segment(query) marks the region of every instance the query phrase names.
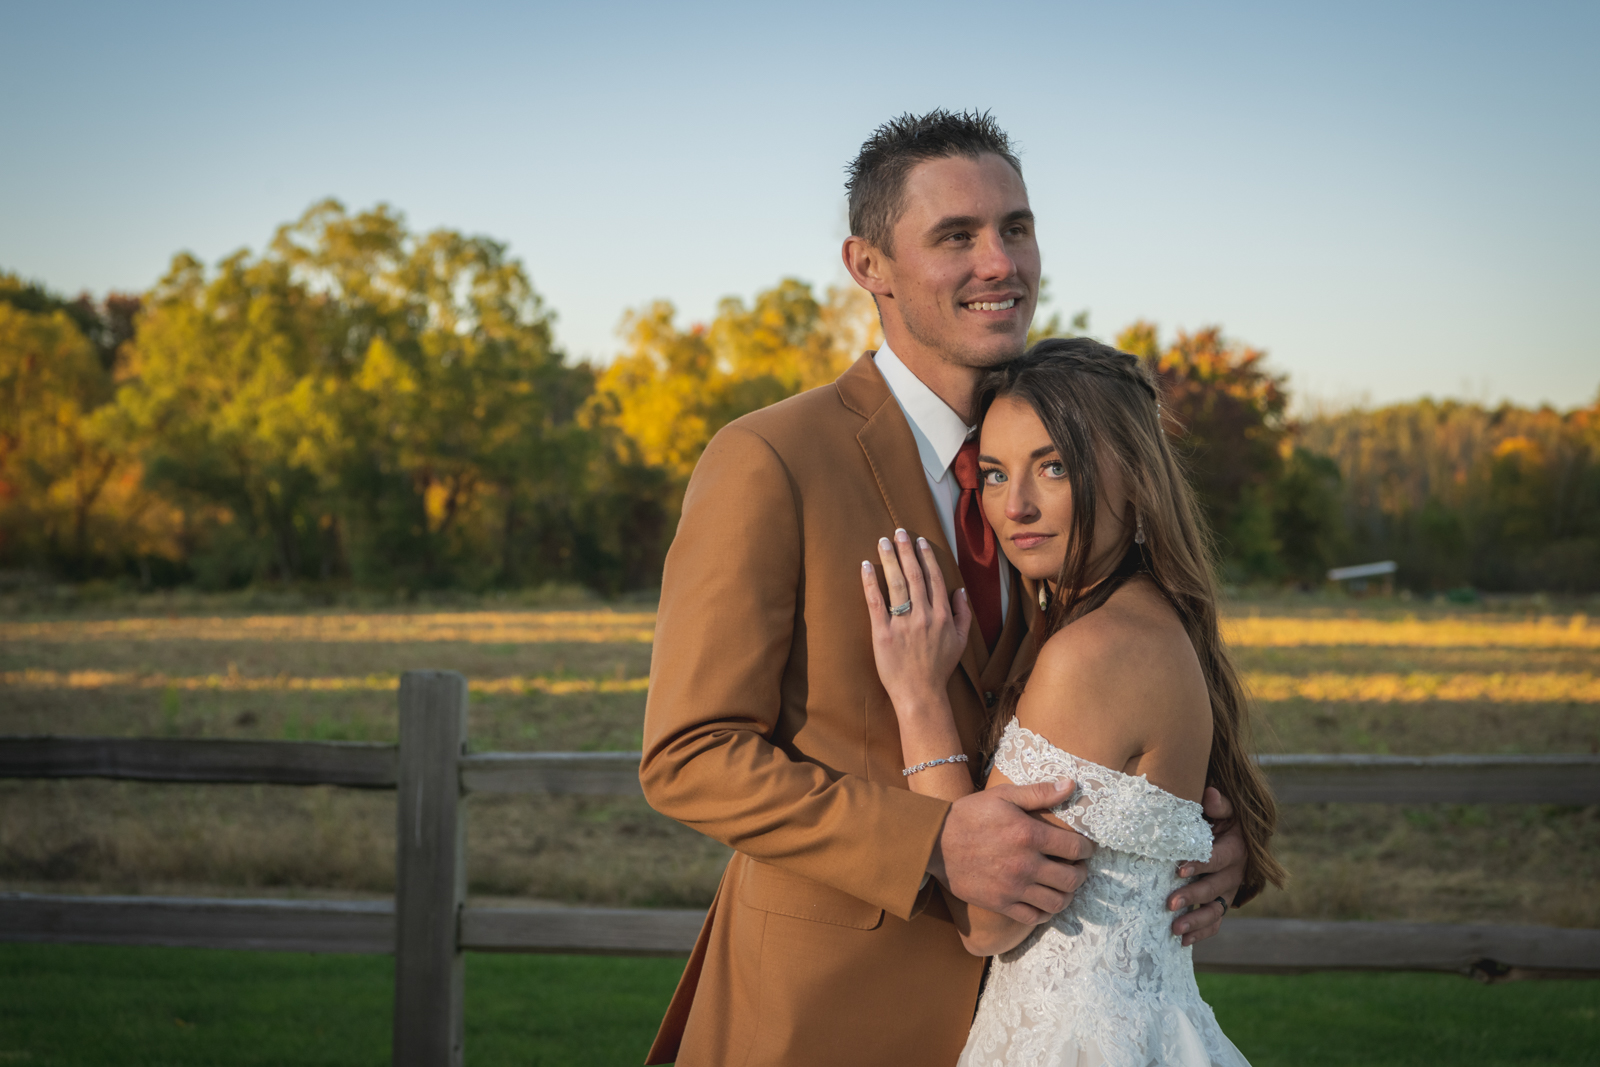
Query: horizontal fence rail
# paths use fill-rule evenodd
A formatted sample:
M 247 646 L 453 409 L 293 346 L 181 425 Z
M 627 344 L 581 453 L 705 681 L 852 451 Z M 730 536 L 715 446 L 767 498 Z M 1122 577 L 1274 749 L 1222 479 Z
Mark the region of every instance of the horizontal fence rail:
M 1230 918 L 1216 936 L 1195 946 L 1195 968 L 1209 972 L 1284 973 L 1345 969 L 1458 973 L 1492 981 L 1537 977 L 1600 977 L 1600 930 L 1512 926 Z M 390 953 L 395 947 L 395 908 L 390 901 L 361 902 L 111 897 L 69 897 L 0 892 L 0 940 L 319 952 Z M 459 946 L 467 951 L 688 956 L 706 914 L 700 910 L 468 906 L 460 915 Z
M 397 783 L 397 749 L 394 745 L 351 742 L 322 742 L 26 736 L 0 737 L 0 777 L 53 778 L 91 777 L 159 782 L 221 783 L 259 783 L 293 785 L 325 784 L 361 788 L 395 788 Z
M 0 777 L 93 777 L 195 783 L 325 784 L 363 788 L 395 788 L 397 781 L 397 746 L 371 743 L 45 737 L 0 737 Z M 1287 803 L 1533 803 L 1583 805 L 1600 803 L 1600 755 L 1467 755 L 1419 756 L 1294 754 L 1258 757 L 1280 801 Z M 460 756 L 457 762 L 462 787 L 467 793 L 641 795 L 638 752 L 493 752 Z
M 459 763 L 463 788 L 470 793 L 542 793 L 620 795 L 642 795 L 639 773 L 641 752 L 606 752 L 584 753 L 549 752 L 529 753 L 496 752 L 464 756 Z
M 1375 755 L 1312 755 L 1263 755 L 1258 758 L 1279 801 L 1286 803 L 1331 802 L 1364 803 L 1527 803 L 1587 805 L 1600 803 L 1600 755 L 1450 755 L 1422 757 Z
M 9 941 L 379 954 L 392 953 L 395 947 L 395 911 L 393 901 L 322 901 L 116 896 L 64 896 L 0 892 L 0 940 Z

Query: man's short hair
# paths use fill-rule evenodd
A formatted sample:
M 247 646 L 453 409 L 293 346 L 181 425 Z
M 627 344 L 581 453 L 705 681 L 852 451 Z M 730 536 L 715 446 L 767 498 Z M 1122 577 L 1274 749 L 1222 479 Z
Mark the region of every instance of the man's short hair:
M 908 174 L 922 161 L 961 155 L 975 160 L 986 152 L 1000 156 L 1021 176 L 1021 166 L 1009 139 L 988 112 L 952 113 L 941 108 L 921 116 L 906 113 L 876 129 L 848 168 L 847 188 L 850 232 L 892 256 L 892 230 L 903 210 L 903 193 Z

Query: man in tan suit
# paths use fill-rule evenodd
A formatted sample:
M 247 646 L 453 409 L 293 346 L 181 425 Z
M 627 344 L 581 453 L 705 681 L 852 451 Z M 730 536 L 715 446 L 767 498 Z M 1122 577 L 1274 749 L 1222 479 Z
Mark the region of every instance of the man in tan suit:
M 880 127 L 852 168 L 846 266 L 877 301 L 886 345 L 861 359 L 835 382 L 739 419 L 714 436 L 693 474 L 665 571 L 646 716 L 641 782 L 652 806 L 736 849 L 647 1063 L 710 1065 L 954 1064 L 970 1026 L 984 965 L 960 945 L 943 894 L 1035 923 L 1067 906 L 1081 882 L 1080 860 L 1093 845 L 1032 815 L 1066 795 L 1045 785 L 989 790 L 950 804 L 906 789 L 896 718 L 877 676 L 859 574 L 881 537 L 900 527 L 933 543 L 949 588 L 968 588 L 975 615 L 968 647 L 948 688 L 966 756 L 980 769 L 986 717 L 1023 647 L 1032 596 L 994 550 L 954 521 L 955 503 L 972 478 L 956 459 L 971 430 L 975 383 L 982 371 L 1021 352 L 1035 306 L 1040 266 L 1025 186 L 1005 135 L 987 118 L 937 112 Z M 1224 908 L 1212 898 L 1232 899 L 1241 881 L 1243 851 L 1236 834 L 1219 836 L 1212 865 L 1177 897 L 1175 931 L 1190 942 L 1215 932 Z

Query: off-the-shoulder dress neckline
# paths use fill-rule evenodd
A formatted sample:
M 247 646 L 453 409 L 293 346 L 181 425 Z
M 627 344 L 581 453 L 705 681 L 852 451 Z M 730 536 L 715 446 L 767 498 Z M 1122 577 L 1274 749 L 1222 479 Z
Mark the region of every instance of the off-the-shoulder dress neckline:
M 1022 725 L 1014 716 L 1007 725 L 1005 732 L 1015 731 L 1029 735 L 1058 752 L 1069 757 L 1076 762 L 1117 779 L 1140 783 L 1145 790 L 1161 794 L 1181 804 L 1188 805 L 1197 810 L 1203 810 L 1200 803 L 1177 795 L 1149 781 L 1147 774 L 1132 775 L 1097 763 L 1077 755 L 1057 745 L 1047 737 Z

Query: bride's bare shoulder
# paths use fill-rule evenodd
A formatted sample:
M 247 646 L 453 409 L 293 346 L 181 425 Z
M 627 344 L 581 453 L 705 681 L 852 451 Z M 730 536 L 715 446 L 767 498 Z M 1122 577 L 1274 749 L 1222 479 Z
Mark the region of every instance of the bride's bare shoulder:
M 1054 633 L 1041 650 L 1018 709 L 1019 722 L 1080 756 L 1118 768 L 1176 732 L 1187 734 L 1204 731 L 1209 744 L 1210 710 L 1204 678 L 1192 644 L 1172 607 L 1149 580 L 1135 579 L 1112 596 L 1104 606 Z

